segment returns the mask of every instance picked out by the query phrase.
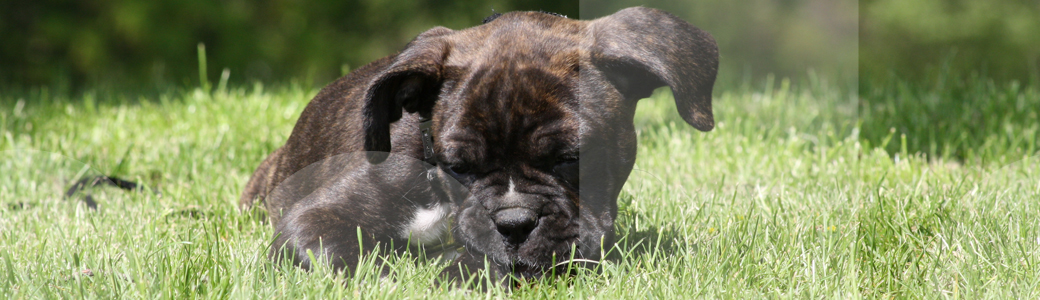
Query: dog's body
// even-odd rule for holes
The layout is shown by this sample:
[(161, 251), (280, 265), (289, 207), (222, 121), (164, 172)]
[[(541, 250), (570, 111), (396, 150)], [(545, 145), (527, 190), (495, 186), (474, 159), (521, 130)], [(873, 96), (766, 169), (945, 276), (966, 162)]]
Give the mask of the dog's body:
[[(288, 256), (299, 266), (310, 267), (307, 249), (339, 268), (353, 268), (360, 253), (371, 251), (377, 243), (388, 251), (438, 243), (451, 234), (466, 248), (447, 272), (458, 276), (488, 266), (498, 278), (509, 273), (532, 277), (571, 257), (599, 260), (604, 246), (612, 246), (617, 197), (634, 163), (636, 144), (632, 120), (637, 100), (648, 96), (656, 86), (671, 86), (681, 117), (697, 129), (710, 130), (714, 125), (711, 109), (711, 92), (717, 70), (718, 53), (712, 36), (669, 14), (648, 8), (631, 8), (597, 20), (581, 21), (533, 11), (504, 14), (481, 26), (458, 31), (440, 27), (422, 33), (401, 52), (366, 65), (324, 88), (305, 109), (285, 146), (272, 153), (257, 169), (240, 199), (244, 208), (262, 198), (277, 235), (271, 251), (273, 257)], [(428, 118), (431, 140), (423, 140), (420, 123)]]

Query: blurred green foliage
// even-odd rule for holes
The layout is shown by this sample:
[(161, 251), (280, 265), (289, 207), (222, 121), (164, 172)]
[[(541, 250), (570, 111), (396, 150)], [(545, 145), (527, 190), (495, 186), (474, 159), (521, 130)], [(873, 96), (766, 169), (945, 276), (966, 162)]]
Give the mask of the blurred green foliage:
[(577, 15), (577, 2), (544, 0), (533, 1), (493, 0), (434, 1), (430, 0), (397, 1), (383, 0), (277, 0), (257, 1), (235, 0), (210, 1), (204, 0), (98, 0), (94, 1), (32, 0), (34, 1), (0, 1), (0, 83), (17, 86), (97, 87), (101, 85), (159, 87), (170, 85), (198, 84), (197, 44), (204, 43), (207, 51), (209, 81), (217, 80), (223, 68), (229, 68), (232, 82), (301, 80), (309, 84), (322, 85), (353, 68), (394, 52), (419, 33), (436, 25), (457, 29), (477, 25), (494, 11), (541, 10)]
[(1037, 81), (1040, 57), (1040, 0), (751, 0), (733, 1), (601, 0), (558, 1), (482, 0), (435, 1), (347, 0), (270, 0), (258, 1), (236, 0), (98, 0), (94, 1), (36, 0), (0, 2), (0, 86), (98, 87), (107, 85), (147, 88), (199, 84), (197, 44), (206, 45), (208, 81), (216, 81), (227, 67), (232, 82), (297, 80), (318, 87), (352, 69), (396, 51), (417, 34), (438, 24), (456, 29), (477, 25), (494, 11), (541, 10), (556, 12), (575, 18), (589, 19), (613, 13), (621, 8), (640, 5), (667, 10), (712, 33), (719, 43), (721, 56), (720, 83), (738, 83), (772, 74), (782, 77), (803, 77), (809, 68), (822, 77), (841, 82), (897, 77), (913, 81), (933, 82), (938, 73), (976, 74), (998, 80), (1013, 79)]
[(930, 157), (954, 158), (960, 160), (977, 160), (982, 158), (1011, 160), (1035, 153), (1040, 145), (1040, 127), (1037, 123), (1040, 104), (1040, 74), (1040, 1), (1034, 0), (861, 0), (860, 5), (860, 73), (858, 117), (863, 127), (863, 137), (876, 145), (887, 145), (886, 149), (892, 154), (923, 153)]
[(720, 58), (719, 81), (723, 88), (731, 83), (740, 83), (774, 74), (778, 77), (804, 78), (809, 68), (822, 77), (842, 82), (856, 79), (858, 75), (857, 38), (858, 2), (854, 0), (746, 0), (736, 1), (716, 0), (694, 1), (644, 0), (581, 0), (581, 17), (589, 19), (610, 14), (622, 8), (640, 5), (662, 9), (683, 18), (692, 24), (711, 33), (719, 44)]
[(860, 57), (861, 79), (882, 82), (893, 76), (916, 82), (937, 82), (940, 76), (947, 76), (951, 73), (966, 78), (973, 74), (1004, 81), (1036, 82), (1040, 68), (1040, 1), (1034, 0), (860, 0)]
[(438, 24), (457, 29), (477, 25), (494, 11), (541, 10), (556, 12), (575, 18), (590, 19), (612, 13), (622, 8), (640, 5), (665, 9), (714, 34), (722, 52), (721, 82), (735, 82), (762, 75), (801, 76), (809, 68), (828, 74), (856, 77), (856, 35), (857, 1), (801, 0), (696, 1), (692, 2), (607, 0), (567, 1), (470, 0), (446, 2), (426, 0), (414, 1), (362, 0), (330, 1), (273, 0), (269, 1), (131, 0), (74, 1), (42, 0), (38, 1), (11, 1), (0, 4), (0, 29), (3, 41), (0, 46), (0, 83), (28, 86), (34, 85), (92, 87), (115, 84), (147, 87), (198, 84), (197, 43), (206, 44), (208, 80), (217, 81), (223, 68), (229, 68), (232, 82), (300, 80), (307, 84), (321, 85), (353, 68), (396, 51), (417, 34)]

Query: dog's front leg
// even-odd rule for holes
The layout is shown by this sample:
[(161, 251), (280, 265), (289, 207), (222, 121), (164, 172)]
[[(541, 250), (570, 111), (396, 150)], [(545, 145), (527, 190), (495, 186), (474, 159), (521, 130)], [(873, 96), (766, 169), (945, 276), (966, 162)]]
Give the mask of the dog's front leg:
[[(367, 224), (355, 215), (344, 214), (351, 211), (328, 206), (313, 206), (296, 210), (283, 218), (277, 227), (276, 236), (269, 255), (274, 261), (289, 260), (296, 266), (309, 270), (317, 263), (311, 259), (322, 260), (335, 270), (353, 275), (363, 255), (384, 254), (405, 246), (407, 242), (396, 239), (383, 226)], [(378, 259), (375, 266), (383, 276), (388, 274)]]

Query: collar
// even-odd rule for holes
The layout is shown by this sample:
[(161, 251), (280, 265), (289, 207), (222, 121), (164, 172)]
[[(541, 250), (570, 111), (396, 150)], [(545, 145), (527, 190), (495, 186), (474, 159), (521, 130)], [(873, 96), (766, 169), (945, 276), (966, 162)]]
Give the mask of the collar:
[(434, 144), (432, 130), (432, 119), (428, 118), (422, 118), (421, 116), (419, 125), (421, 133), (421, 137), (423, 146), (423, 161), (433, 166), (437, 166), (437, 162), (434, 156)]

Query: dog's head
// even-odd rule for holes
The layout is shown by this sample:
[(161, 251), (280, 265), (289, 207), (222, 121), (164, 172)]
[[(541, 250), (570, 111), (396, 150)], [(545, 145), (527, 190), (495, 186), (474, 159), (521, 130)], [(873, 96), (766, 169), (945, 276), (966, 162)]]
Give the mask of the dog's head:
[(455, 236), (472, 252), (483, 254), (506, 271), (529, 277), (573, 256), (598, 260), (602, 246), (612, 243), (617, 197), (634, 164), (636, 141), (632, 120), (637, 100), (649, 96), (655, 87), (669, 86), (673, 91), (680, 116), (698, 130), (712, 130), (711, 93), (717, 70), (718, 54), (713, 37), (670, 14), (649, 8), (630, 8), (597, 20), (581, 21), (544, 13), (520, 12), (502, 15), (481, 26), (459, 31), (436, 27), (420, 35), (395, 57), (383, 73), (372, 80), (365, 102), (365, 150), (390, 152), (390, 126), (406, 112), (432, 119), (435, 155), (440, 175), (453, 177), (469, 189), (469, 196), (455, 201)]

